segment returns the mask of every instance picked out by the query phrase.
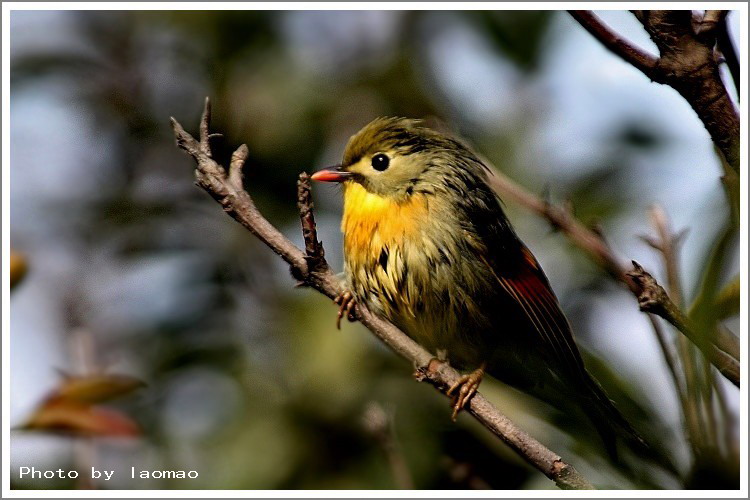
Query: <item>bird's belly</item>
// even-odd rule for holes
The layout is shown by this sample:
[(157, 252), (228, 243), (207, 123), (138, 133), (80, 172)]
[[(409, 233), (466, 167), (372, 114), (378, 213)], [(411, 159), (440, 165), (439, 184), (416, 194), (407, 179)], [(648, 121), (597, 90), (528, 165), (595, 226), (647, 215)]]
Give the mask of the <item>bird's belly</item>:
[[(460, 271), (460, 256), (453, 254), (426, 234), (418, 234), (408, 238), (401, 238), (399, 242), (385, 240), (376, 233), (363, 248), (358, 248), (351, 244), (345, 246), (347, 275), (350, 288), (358, 301), (393, 323), (413, 339), (435, 354), (437, 350), (447, 350), (450, 361), (458, 366), (475, 367), (482, 363), (483, 337), (478, 330), (481, 317), (476, 303), (463, 284), (466, 280), (456, 276)], [(373, 242), (380, 245), (373, 249)]]

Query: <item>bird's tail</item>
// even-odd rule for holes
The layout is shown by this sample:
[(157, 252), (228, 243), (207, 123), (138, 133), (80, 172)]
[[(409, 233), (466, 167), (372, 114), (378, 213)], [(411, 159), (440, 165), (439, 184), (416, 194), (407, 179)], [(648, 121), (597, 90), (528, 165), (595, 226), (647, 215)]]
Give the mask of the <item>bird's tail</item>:
[(581, 406), (601, 437), (607, 452), (615, 462), (619, 462), (617, 447), (618, 441), (622, 441), (631, 451), (640, 457), (660, 465), (670, 472), (676, 472), (677, 468), (671, 457), (659, 450), (649, 445), (620, 412), (606, 394), (600, 385), (587, 373), (585, 387), (581, 392)]
[(650, 450), (649, 446), (646, 442), (619, 411), (595, 379), (586, 372), (586, 379), (581, 392), (581, 407), (592, 422), (600, 435), (607, 451), (613, 459), (617, 459), (617, 444), (618, 438), (625, 442), (632, 450), (641, 454)]

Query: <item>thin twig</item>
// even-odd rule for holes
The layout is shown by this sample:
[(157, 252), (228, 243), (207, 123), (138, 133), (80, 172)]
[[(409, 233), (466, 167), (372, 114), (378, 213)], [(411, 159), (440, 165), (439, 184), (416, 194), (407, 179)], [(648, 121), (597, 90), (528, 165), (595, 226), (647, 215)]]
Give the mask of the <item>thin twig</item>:
[(672, 324), (698, 347), (715, 367), (726, 377), (739, 388), (740, 384), (740, 371), (739, 362), (718, 348), (713, 344), (709, 344), (695, 329), (692, 323), (684, 313), (672, 302), (664, 288), (646, 271), (637, 262), (633, 261), (634, 269), (627, 274), (638, 283), (642, 290), (638, 297), (639, 306), (642, 311), (652, 313), (660, 316)]
[[(196, 141), (175, 119), (171, 119), (178, 146), (189, 154), (197, 163), (196, 176), (199, 185), (221, 204), (225, 211), (249, 230), (289, 264), (295, 277), (330, 298), (337, 296), (342, 290), (341, 284), (328, 267), (324, 270), (312, 270), (308, 264), (308, 256), (295, 246), (261, 215), (247, 192), (232, 183), (223, 168), (213, 160), (203, 146), (208, 144), (210, 109), (207, 98), (200, 126), (201, 142)], [(467, 411), (502, 440), (525, 460), (555, 482), (561, 489), (593, 489), (592, 485), (558, 455), (550, 450), (519, 428), (478, 392), (467, 404)], [(358, 305), (354, 312), (358, 320), (394, 351), (417, 366), (421, 379), (431, 383), (443, 392), (460, 378), (460, 374), (444, 362), (435, 363), (431, 354), (389, 322)], [(300, 184), (309, 183), (309, 179), (300, 178)], [(305, 189), (300, 189), (300, 197), (304, 198)], [(244, 159), (247, 153), (237, 155)], [(306, 247), (315, 246), (311, 241)]]
[(317, 229), (314, 217), (314, 206), (312, 201), (311, 192), (310, 179), (308, 173), (303, 173), (299, 175), (298, 186), (298, 207), (305, 246), (305, 252), (309, 267), (311, 271), (324, 271), (328, 269), (328, 265), (325, 259), (325, 253), (322, 244), (317, 238)]
[[(661, 254), (666, 272), (669, 290), (668, 297), (672, 302), (674, 306), (667, 309), (680, 312), (683, 301), (682, 287), (678, 266), (678, 252), (685, 235), (685, 230), (675, 235), (670, 229), (666, 213), (661, 207), (655, 205), (650, 208), (649, 215), (657, 233), (657, 238), (644, 237), (642, 238)], [(697, 361), (690, 343), (686, 337), (681, 335), (676, 339), (680, 358), (684, 371), (687, 398), (686, 396), (685, 415), (688, 429), (688, 433), (691, 437), (691, 442), (696, 449), (703, 448), (706, 441), (705, 437), (712, 431), (705, 426), (699, 406), (701, 400), (700, 381)]]

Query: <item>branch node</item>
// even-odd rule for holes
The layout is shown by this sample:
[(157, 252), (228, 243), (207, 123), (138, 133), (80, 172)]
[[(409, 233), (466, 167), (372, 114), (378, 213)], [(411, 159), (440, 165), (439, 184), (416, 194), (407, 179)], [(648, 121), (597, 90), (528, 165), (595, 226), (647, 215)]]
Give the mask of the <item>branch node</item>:
[(709, 43), (715, 41), (718, 28), (729, 11), (723, 10), (706, 10), (702, 18), (695, 27), (694, 32), (697, 37)]
[(640, 288), (640, 292), (637, 298), (639, 306), (641, 311), (652, 313), (659, 315), (663, 315), (665, 301), (669, 301), (669, 297), (664, 289), (651, 274), (646, 271), (639, 263), (633, 260), (633, 270), (626, 273)]
[(246, 144), (242, 144), (233, 153), (231, 157), (229, 170), (228, 181), (238, 190), (243, 190), (243, 170), (249, 151)]

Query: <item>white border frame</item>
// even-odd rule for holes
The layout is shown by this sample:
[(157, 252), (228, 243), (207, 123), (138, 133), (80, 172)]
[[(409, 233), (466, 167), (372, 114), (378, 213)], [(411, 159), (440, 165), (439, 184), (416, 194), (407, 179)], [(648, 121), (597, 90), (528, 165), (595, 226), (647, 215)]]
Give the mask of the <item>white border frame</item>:
[[(128, 498), (132, 496), (170, 498), (201, 498), (209, 496), (220, 498), (248, 497), (265, 498), (374, 498), (382, 497), (417, 498), (450, 498), (458, 496), (469, 498), (513, 497), (528, 498), (572, 497), (577, 498), (629, 498), (635, 490), (617, 490), (575, 491), (547, 490), (481, 491), (463, 490), (224, 490), (10, 490), (10, 426), (8, 418), (10, 405), (10, 305), (9, 301), (10, 199), (10, 13), (15, 10), (512, 10), (560, 10), (564, 7), (600, 10), (625, 10), (635, 8), (677, 8), (674, 2), (565, 2), (561, 3), (549, 2), (381, 2), (174, 2), (65, 2), (35, 2), (31, 3), (9, 2), (2, 5), (2, 293), (2, 497), (7, 498)], [(660, 498), (698, 498), (713, 497), (748, 498), (748, 411), (747, 362), (741, 363), (740, 427), (740, 490), (637, 490), (637, 496)], [(746, 177), (748, 164), (747, 121), (748, 3), (711, 2), (710, 7), (738, 11), (740, 15), (741, 80), (744, 98), (740, 105), (741, 117), (741, 171)], [(742, 360), (748, 360), (748, 305), (746, 292), (748, 284), (748, 179), (741, 179), (741, 204), (740, 258), (741, 292), (740, 332)], [(707, 2), (680, 2), (678, 9), (699, 9), (707, 7)]]

